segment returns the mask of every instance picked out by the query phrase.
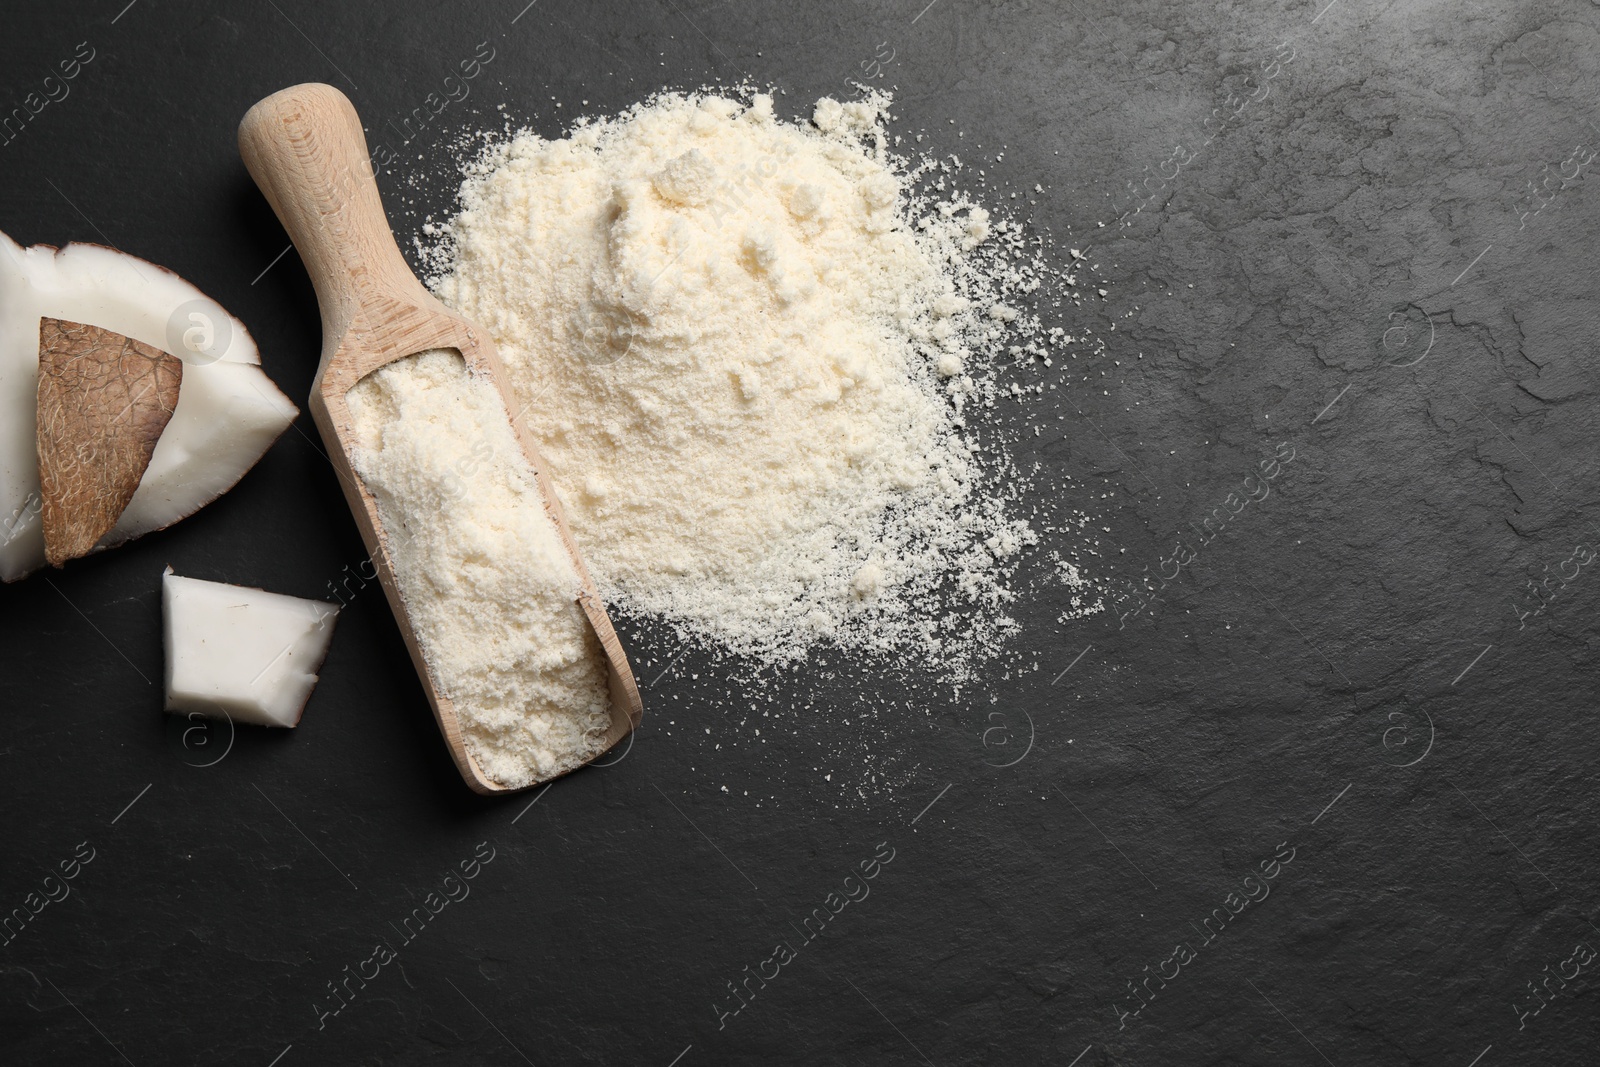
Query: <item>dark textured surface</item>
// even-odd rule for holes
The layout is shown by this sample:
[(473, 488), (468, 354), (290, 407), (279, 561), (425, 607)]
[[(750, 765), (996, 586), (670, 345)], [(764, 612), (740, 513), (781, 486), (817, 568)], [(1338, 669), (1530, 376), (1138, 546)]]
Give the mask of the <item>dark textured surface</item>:
[[(195, 732), (160, 713), (159, 571), (170, 561), (181, 573), (321, 597), (363, 550), (305, 416), (228, 496), (166, 533), (0, 590), (6, 732), (1, 744), (0, 908), (18, 908), (75, 849), (93, 860), (0, 951), (0, 1058), (9, 1063), (680, 1063), (1432, 1064), (1590, 1064), (1600, 1037), (1592, 963), (1542, 1008), (1527, 983), (1580, 965), (1595, 930), (1595, 614), (1600, 572), (1575, 545), (1598, 545), (1593, 346), (1597, 191), (1587, 159), (1600, 144), (1600, 8), (1589, 2), (1476, 3), (1345, 0), (1277, 4), (1077, 3), (585, 4), (323, 5), (287, 0), (217, 5), (11, 5), (0, 41), (0, 108), (10, 110), (85, 39), (96, 58), (0, 152), (0, 227), (23, 243), (99, 239), (174, 268), (245, 320), (284, 391), (303, 399), (319, 342), (313, 294), (292, 253), (258, 278), (286, 241), (236, 158), (235, 123), (260, 95), (304, 79), (339, 84), (401, 160), (381, 181), (401, 236), (451, 204), (451, 139), (511, 118), (553, 133), (574, 113), (616, 109), (655, 89), (744, 76), (784, 88), (790, 115), (889, 51), (901, 125), (931, 151), (979, 156), (995, 189), (1046, 189), (1020, 211), (1097, 262), (1108, 297), (1061, 320), (1105, 337), (1109, 355), (1032, 411), (1070, 416), (1018, 455), (1043, 465), (1036, 492), (1105, 526), (1089, 575), (1111, 583), (1182, 569), (1148, 608), (1057, 625), (1059, 593), (1026, 594), (1018, 646), (1041, 670), (996, 673), (964, 697), (904, 699), (871, 669), (829, 667), (779, 681), (786, 717), (756, 737), (761, 712), (650, 626), (627, 626), (646, 689), (647, 725), (625, 759), (528, 796), (490, 802), (467, 794), (447, 759), (378, 589), (360, 590), (343, 615), (312, 706), (294, 734)], [(485, 40), (496, 50), (471, 90), (408, 143), (395, 125)], [(494, 859), (411, 942), (395, 926), (483, 843)], [(797, 928), (883, 841), (894, 857), (813, 941)], [(399, 951), (337, 1016), (326, 984), (363, 965), (381, 938)], [(763, 967), (780, 940), (800, 950), (737, 1016), (727, 984)], [(1292, 455), (1257, 503), (1227, 499), (1279, 446)], [(1129, 982), (1182, 967), (1142, 1010)], [(1267, 891), (1207, 941), (1211, 910)], [(895, 783), (857, 792), (867, 754)], [(1201, 525), (1217, 506), (1231, 515), (1214, 537)]]

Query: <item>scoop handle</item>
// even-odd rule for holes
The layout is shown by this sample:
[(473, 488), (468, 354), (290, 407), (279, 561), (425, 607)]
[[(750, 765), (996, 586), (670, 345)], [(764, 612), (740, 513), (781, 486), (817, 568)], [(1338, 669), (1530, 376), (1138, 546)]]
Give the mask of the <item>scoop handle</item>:
[(353, 104), (338, 88), (317, 82), (288, 87), (257, 102), (239, 124), (239, 148), (246, 166), (296, 246), (317, 293), (323, 321), (325, 358), (330, 356), (365, 307), (376, 301), (397, 299), (422, 306), (431, 301), (401, 255), (384, 212), (361, 123)]

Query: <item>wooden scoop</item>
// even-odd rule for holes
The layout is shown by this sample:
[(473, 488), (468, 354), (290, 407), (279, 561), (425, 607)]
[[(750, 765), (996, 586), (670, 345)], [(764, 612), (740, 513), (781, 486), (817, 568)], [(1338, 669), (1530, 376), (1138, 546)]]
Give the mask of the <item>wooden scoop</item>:
[(535, 471), (543, 502), (581, 579), (576, 597), (600, 642), (608, 664), (612, 723), (606, 739), (608, 750), (640, 724), (642, 703), (629, 664), (569, 529), (541, 457), (510, 394), (495, 347), (483, 330), (450, 310), (429, 293), (407, 266), (390, 231), (375, 182), (362, 127), (353, 105), (338, 89), (324, 84), (302, 84), (278, 92), (253, 105), (240, 124), (239, 141), (244, 162), (297, 247), (318, 296), (323, 324), (323, 350), (308, 402), (450, 752), (470, 788), (485, 794), (510, 791), (487, 777), (466, 750), (455, 708), (437, 685), (414, 632), (392, 566), (389, 544), (375, 500), (352, 468), (350, 454), (356, 443), (346, 394), (362, 378), (388, 363), (431, 349), (457, 349), (470, 370), (494, 382), (525, 455)]

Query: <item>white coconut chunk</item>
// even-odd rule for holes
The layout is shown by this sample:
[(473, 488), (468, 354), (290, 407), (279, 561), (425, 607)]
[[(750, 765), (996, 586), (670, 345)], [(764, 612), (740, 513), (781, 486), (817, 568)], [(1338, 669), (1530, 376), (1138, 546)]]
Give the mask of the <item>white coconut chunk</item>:
[(176, 356), (184, 362), (178, 402), (135, 492), (115, 526), (96, 547), (109, 547), (181, 520), (232, 487), (294, 419), (298, 410), (259, 368), (260, 355), (246, 327), (202, 292), (170, 271), (125, 253), (95, 245), (72, 244), (60, 250), (44, 245), (23, 248), (0, 232), (0, 581), (13, 581), (45, 564), (36, 433), (40, 319), (44, 316), (88, 324), (119, 333)]
[(331, 604), (251, 588), (178, 576), (168, 567), (163, 576), (166, 665), (166, 710), (269, 726), (296, 727), (318, 678), (317, 673), (328, 649), (339, 608)]

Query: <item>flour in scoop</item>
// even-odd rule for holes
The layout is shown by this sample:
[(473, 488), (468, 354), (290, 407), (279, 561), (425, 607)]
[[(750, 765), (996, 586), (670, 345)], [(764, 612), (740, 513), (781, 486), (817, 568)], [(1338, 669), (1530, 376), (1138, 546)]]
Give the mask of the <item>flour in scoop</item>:
[(597, 638), (575, 599), (580, 583), (492, 381), (472, 375), (455, 352), (435, 351), (408, 357), (372, 372), (347, 394), (358, 446), (351, 455), (356, 471), (376, 499), (407, 613), (436, 684), (455, 706), (467, 749), (487, 778), (513, 789), (571, 770), (601, 752), (610, 722), (606, 666)]
[(918, 194), (915, 166), (888, 151), (884, 97), (818, 102), (809, 123), (778, 119), (771, 97), (664, 94), (610, 119), (586, 120), (557, 141), (524, 132), (491, 147), (468, 172), (456, 217), (426, 227), (437, 294), (493, 334), (517, 401), (549, 462), (575, 536), (604, 595), (623, 610), (667, 620), (686, 638), (769, 666), (803, 659), (824, 643), (964, 678), (1017, 626), (1005, 613), (1020, 555), (1038, 536), (1016, 512), (1003, 458), (984, 452), (969, 420), (996, 400), (996, 360), (1027, 321), (1004, 297), (1029, 285), (1023, 273), (984, 268), (983, 249), (1003, 226), (972, 201)]

